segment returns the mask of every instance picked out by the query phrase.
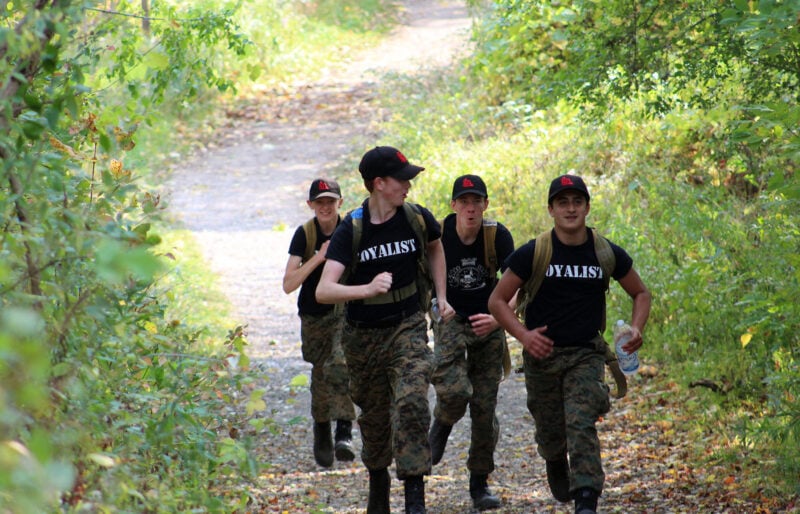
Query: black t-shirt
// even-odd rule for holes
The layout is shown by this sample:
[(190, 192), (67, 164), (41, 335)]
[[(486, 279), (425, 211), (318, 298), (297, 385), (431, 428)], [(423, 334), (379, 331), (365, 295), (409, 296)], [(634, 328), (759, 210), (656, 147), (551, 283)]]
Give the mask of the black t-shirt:
[[(297, 305), (299, 314), (307, 314), (320, 315), (330, 312), (334, 307), (334, 305), (328, 304), (320, 304), (315, 299), (315, 291), (320, 279), (324, 265), (324, 263), (313, 270), (303, 283), (299, 292)], [(297, 229), (291, 241), (289, 249), (289, 254), (295, 256), (303, 257), (305, 253), (307, 242), (302, 224)], [(315, 251), (319, 250), (324, 242), (330, 239), (331, 235), (325, 236), (320, 228), (318, 220), (314, 217), (314, 223), (317, 234), (315, 246)], [(341, 222), (341, 217), (337, 222), (337, 227)]]
[[(475, 241), (468, 246), (461, 242), (456, 230), (456, 216), (454, 212), (444, 219), (442, 229), (442, 243), (445, 251), (447, 271), (447, 299), (458, 315), (465, 318), (478, 313), (488, 313), (488, 299), (497, 281), (497, 276), (491, 277), (485, 263), (484, 232), (485, 228), (481, 227)], [(505, 226), (497, 222), (495, 245), (497, 261), (501, 266), (501, 270), (505, 270), (504, 261), (514, 250), (514, 242), (511, 234)]]
[[(362, 233), (358, 251), (358, 261), (354, 271), (348, 275), (346, 285), (358, 285), (370, 283), (376, 275), (385, 271), (392, 272), (392, 290), (402, 289), (416, 280), (418, 255), (423, 248), (407, 218), (403, 208), (399, 207), (393, 217), (381, 224), (371, 224), (366, 200), (362, 206), (349, 213), (333, 234), (326, 255), (327, 259), (338, 261), (346, 266), (350, 265), (353, 255), (353, 217), (362, 217)], [(367, 323), (389, 318), (401, 312), (412, 312), (419, 309), (419, 296), (415, 294), (397, 303), (372, 305), (357, 301), (348, 302), (346, 310), (347, 319)], [(418, 206), (425, 220), (428, 242), (441, 238), (441, 229), (431, 212), (424, 207)]]
[[(567, 246), (559, 241), (554, 230), (551, 234), (553, 250), (550, 264), (539, 290), (527, 307), (525, 313), (525, 324), (529, 329), (547, 325), (545, 335), (554, 340), (556, 346), (589, 346), (588, 342), (600, 332), (605, 308), (605, 293), (602, 269), (596, 256), (591, 231), (587, 227), (588, 237), (586, 242), (577, 246)], [(535, 240), (531, 240), (511, 254), (505, 265), (524, 281), (528, 280), (532, 273), (532, 263), (534, 252)], [(618, 280), (625, 276), (632, 267), (632, 259), (623, 249), (609, 241), (615, 257), (615, 267), (611, 277)]]

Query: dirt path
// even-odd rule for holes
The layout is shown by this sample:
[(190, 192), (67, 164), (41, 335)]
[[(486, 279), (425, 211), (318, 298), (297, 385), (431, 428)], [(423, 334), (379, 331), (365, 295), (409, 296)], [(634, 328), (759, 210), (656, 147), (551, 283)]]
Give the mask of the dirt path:
[[(263, 416), (278, 421), (273, 430), (260, 433), (256, 451), (262, 464), (270, 464), (255, 483), (246, 485), (253, 499), (251, 512), (365, 512), (368, 474), (358, 460), (323, 470), (313, 463), (308, 390), (288, 387), (293, 376), (310, 373), (310, 366), (301, 360), (296, 294), (284, 295), (280, 286), (293, 230), (311, 214), (304, 202), (310, 181), (318, 175), (331, 175), (342, 162), (354, 162), (363, 152), (364, 133), (382, 115), (377, 107), (377, 84), (385, 72), (405, 73), (448, 64), (453, 54), (465, 48), (470, 23), (464, 6), (452, 0), (407, 0), (406, 21), (379, 47), (352, 57), (350, 65), (329, 70), (319, 82), (298, 85), (296, 92), (235, 113), (213, 148), (208, 148), (183, 167), (175, 170), (165, 187), (172, 212), (192, 231), (241, 321), (248, 324), (249, 355), (263, 372), (268, 411)], [(738, 497), (723, 478), (725, 470), (699, 469), (692, 464), (680, 408), (681, 395), (677, 389), (660, 390), (645, 377), (636, 376), (629, 397), (615, 403), (611, 416), (600, 425), (607, 480), (601, 512), (755, 512), (760, 499)], [(524, 386), (521, 375), (514, 375), (500, 387), (498, 409), (501, 431), (491, 485), (503, 500), (502, 513), (572, 512), (571, 504), (556, 504), (547, 490), (543, 461), (534, 451), (532, 422), (525, 408)], [(455, 427), (443, 461), (426, 480), (428, 512), (432, 514), (472, 512), (465, 466), (470, 420), (464, 419)], [(651, 427), (637, 416), (643, 409), (664, 411), (664, 422)], [(393, 479), (392, 511), (402, 512), (402, 484)]]

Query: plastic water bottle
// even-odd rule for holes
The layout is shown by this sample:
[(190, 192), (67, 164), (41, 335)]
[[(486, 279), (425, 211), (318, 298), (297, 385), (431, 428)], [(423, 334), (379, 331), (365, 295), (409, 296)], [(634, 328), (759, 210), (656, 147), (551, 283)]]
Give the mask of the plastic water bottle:
[(622, 347), (631, 339), (631, 327), (622, 320), (618, 320), (613, 330), (616, 354), (620, 368), (625, 375), (630, 375), (635, 374), (638, 370), (640, 365), (638, 355), (638, 351), (628, 354)]
[(432, 305), (431, 310), (433, 321), (437, 323), (441, 323), (443, 319), (440, 313), (438, 305), (438, 300), (435, 296), (431, 301)]

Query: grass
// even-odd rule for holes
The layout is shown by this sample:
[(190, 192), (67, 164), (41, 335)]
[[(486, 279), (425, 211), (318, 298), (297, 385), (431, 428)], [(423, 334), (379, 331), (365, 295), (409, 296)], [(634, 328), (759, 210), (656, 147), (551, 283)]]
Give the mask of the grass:
[(178, 320), (190, 327), (195, 327), (201, 344), (216, 348), (224, 341), (227, 333), (236, 328), (237, 323), (231, 316), (231, 304), (220, 288), (218, 276), (210, 269), (197, 242), (189, 230), (165, 226), (158, 232), (163, 242), (156, 248), (157, 252), (168, 256), (168, 262), (172, 265), (160, 284), (168, 289), (167, 297), (169, 301), (167, 318)]

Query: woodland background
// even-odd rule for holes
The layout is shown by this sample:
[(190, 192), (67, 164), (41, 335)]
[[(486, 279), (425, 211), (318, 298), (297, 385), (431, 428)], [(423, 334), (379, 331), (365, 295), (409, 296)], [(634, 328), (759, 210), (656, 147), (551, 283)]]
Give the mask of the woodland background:
[[(165, 218), (156, 185), (194, 148), (214, 139), (227, 114), (286, 94), (294, 80), (342, 60), (349, 50), (374, 44), (396, 23), (400, 5), (379, 0), (239, 1), (6, 1), (0, 40), (0, 160), (0, 512), (232, 512), (246, 510), (250, 495), (242, 485), (261, 471), (252, 439), (234, 427), (271, 427), (257, 390), (241, 399), (254, 380), (243, 330), (195, 284), (214, 281), (199, 256), (172, 254), (165, 243), (185, 236)], [(492, 216), (505, 221), (520, 245), (547, 224), (539, 185), (567, 170), (585, 175), (592, 186), (592, 222), (633, 255), (654, 296), (646, 356), (654, 368), (670, 370), (654, 377), (663, 394), (687, 394), (680, 414), (691, 424), (688, 461), (723, 464), (731, 473), (711, 479), (735, 486), (734, 494), (763, 497), (763, 512), (794, 510), (800, 493), (799, 248), (800, 181), (796, 175), (800, 153), (800, 4), (786, 0), (501, 0), (472, 3), (474, 51), (448, 73), (392, 80), (381, 133), (431, 169), (449, 170), (415, 184), (415, 199), (430, 206), (447, 199), (452, 174), (474, 172), (475, 162), (492, 177)], [(612, 289), (610, 319), (625, 318), (630, 303)], [(657, 400), (641, 423), (671, 428)], [(360, 152), (341, 168), (353, 170)]]

